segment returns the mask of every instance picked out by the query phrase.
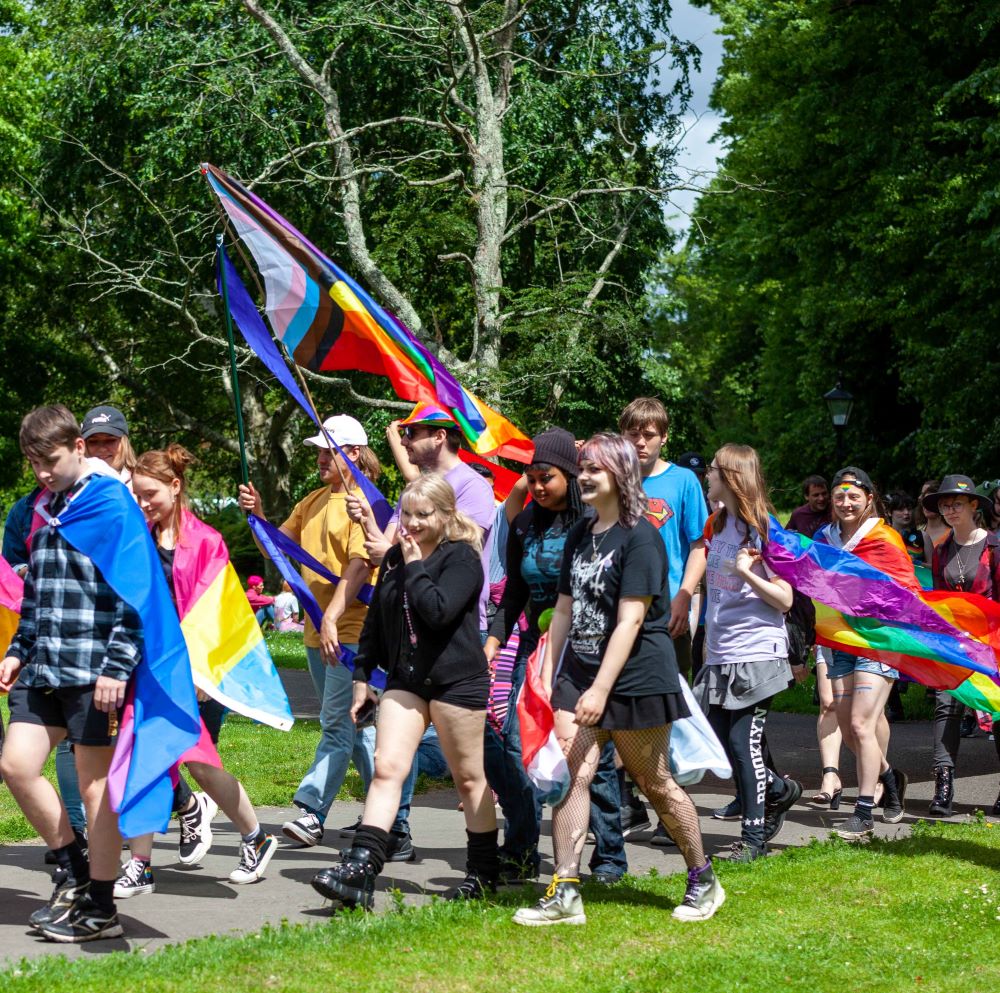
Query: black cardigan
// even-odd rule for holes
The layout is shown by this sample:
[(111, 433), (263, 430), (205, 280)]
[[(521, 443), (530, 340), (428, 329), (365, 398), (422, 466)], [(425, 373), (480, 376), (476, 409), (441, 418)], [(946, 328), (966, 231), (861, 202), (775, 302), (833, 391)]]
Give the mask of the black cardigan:
[[(447, 685), (487, 671), (479, 624), (479, 599), (483, 581), (483, 569), (480, 555), (465, 541), (444, 541), (426, 559), (405, 564), (400, 546), (393, 546), (385, 556), (361, 635), (354, 677), (355, 681), (369, 681), (375, 668), (381, 667), (406, 682), (427, 685)], [(404, 588), (408, 595), (410, 612), (417, 640), (412, 653), (403, 607)]]

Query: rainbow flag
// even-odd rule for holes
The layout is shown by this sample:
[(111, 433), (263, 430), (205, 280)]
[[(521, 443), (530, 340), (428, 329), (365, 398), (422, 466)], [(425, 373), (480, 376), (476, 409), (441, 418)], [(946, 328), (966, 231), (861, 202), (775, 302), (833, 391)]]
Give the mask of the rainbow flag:
[(21, 604), (23, 593), (23, 581), (14, 571), (5, 558), (0, 555), (0, 658), (5, 655), (19, 624)]
[(819, 644), (882, 661), (929, 687), (946, 690), (967, 705), (1000, 715), (1000, 605), (971, 594), (945, 593), (922, 590), (898, 533), (880, 522), (850, 553), (785, 530), (772, 518), (764, 558), (774, 573), (816, 601), (816, 637)]
[(195, 686), (232, 711), (279, 729), (288, 731), (293, 722), (290, 705), (263, 636), (239, 579), (230, 562), (226, 545), (219, 533), (193, 515), (185, 512), (180, 529), (181, 539), (175, 551), (173, 570), (174, 591), (181, 627), (187, 647)]
[(359, 371), (388, 377), (398, 397), (415, 402), (435, 402), (451, 412), (474, 451), (481, 455), (500, 455), (522, 462), (529, 462), (533, 449), (529, 438), (459, 383), (395, 316), (384, 309), (357, 283), (268, 204), (218, 168), (205, 162), (201, 169), (222, 206), (257, 263), (264, 280), (266, 297), (265, 308), (274, 332), (297, 364), (316, 371)]

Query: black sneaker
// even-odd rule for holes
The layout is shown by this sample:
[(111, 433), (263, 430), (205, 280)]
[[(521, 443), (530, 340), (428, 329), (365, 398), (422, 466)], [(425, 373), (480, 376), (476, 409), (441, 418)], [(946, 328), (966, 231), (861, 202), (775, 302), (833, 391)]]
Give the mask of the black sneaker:
[(620, 813), (622, 833), (626, 839), (647, 829), (652, 825), (645, 805), (640, 802), (633, 805), (629, 805), (621, 808)]
[(650, 840), (650, 844), (659, 847), (676, 847), (676, 843), (664, 826), (661, 821), (658, 825)]
[(967, 712), (962, 717), (960, 723), (960, 736), (964, 738), (976, 737), (978, 733), (978, 722), (975, 714)]
[(194, 865), (201, 862), (210, 849), (213, 842), (213, 833), (211, 829), (211, 822), (218, 810), (218, 806), (206, 793), (193, 793), (194, 806), (191, 810), (178, 815), (180, 826), (179, 861), (185, 865)]
[(274, 836), (261, 831), (255, 842), (241, 842), (241, 852), (239, 864), (229, 875), (230, 881), (237, 884), (247, 884), (256, 882), (263, 878), (269, 862), (277, 850), (278, 844), (277, 840)]
[(712, 818), (724, 821), (737, 821), (742, 818), (740, 798), (736, 797), (731, 801), (725, 805), (712, 811)]
[(730, 844), (728, 848), (715, 857), (721, 860), (738, 863), (749, 863), (767, 855), (766, 846), (758, 846), (741, 839)]
[(377, 874), (371, 859), (371, 853), (368, 849), (355, 847), (349, 850), (341, 863), (321, 871), (315, 875), (311, 882), (314, 889), (324, 897), (349, 908), (360, 906), (366, 910), (372, 910), (374, 906), (374, 891)]
[(887, 793), (883, 793), (883, 811), (882, 816), (883, 822), (891, 824), (897, 823), (903, 819), (905, 811), (904, 802), (908, 779), (904, 773), (896, 769), (890, 770), (894, 780), (895, 795), (890, 797)]
[(324, 833), (323, 823), (316, 814), (300, 808), (300, 814), (297, 818), (284, 822), (282, 826), (282, 831), (285, 836), (298, 843), (300, 847), (312, 847), (317, 845), (322, 841)]
[(98, 907), (87, 893), (74, 902), (68, 913), (60, 918), (40, 925), (37, 930), (45, 940), (61, 943), (80, 943), (122, 936), (123, 932), (117, 913), (114, 909), (109, 912)]
[(686, 922), (709, 920), (724, 903), (726, 894), (715, 875), (710, 862), (706, 862), (705, 866), (689, 870), (686, 891), (682, 903), (675, 907), (672, 913), (672, 918)]
[(340, 834), (347, 836), (355, 834), (361, 824), (362, 818), (359, 816), (355, 822), (339, 829)]
[(58, 869), (53, 874), (54, 891), (47, 903), (33, 912), (29, 917), (29, 927), (36, 930), (43, 925), (59, 920), (67, 914), (75, 903), (89, 891), (89, 882), (78, 883), (66, 870)]
[(487, 895), (496, 893), (496, 883), (483, 879), (475, 873), (469, 873), (462, 882), (445, 893), (443, 899), (447, 901), (474, 900), (485, 899)]
[(831, 833), (847, 841), (859, 841), (872, 836), (874, 829), (874, 821), (870, 818), (865, 818), (855, 813)]
[(782, 794), (774, 801), (768, 801), (765, 806), (764, 843), (769, 842), (781, 829), (788, 811), (799, 799), (802, 793), (801, 783), (786, 777)]
[(390, 831), (386, 856), (386, 862), (400, 863), (411, 862), (416, 859), (416, 852), (412, 843), (412, 839), (409, 831), (403, 832)]

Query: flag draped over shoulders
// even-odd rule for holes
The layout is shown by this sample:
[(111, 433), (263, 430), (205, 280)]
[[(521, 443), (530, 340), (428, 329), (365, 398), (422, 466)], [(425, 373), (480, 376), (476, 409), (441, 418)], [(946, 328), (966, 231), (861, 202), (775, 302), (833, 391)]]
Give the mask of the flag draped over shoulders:
[(173, 582), (178, 614), (189, 653), (195, 685), (230, 710), (282, 730), (290, 728), (293, 722), (290, 705), (261, 630), (230, 560), (225, 542), (219, 533), (191, 513), (184, 512), (173, 562)]
[(969, 706), (1000, 714), (1000, 605), (973, 594), (943, 593), (923, 590), (897, 531), (880, 522), (849, 551), (785, 530), (772, 518), (764, 558), (774, 573), (817, 602), (816, 639), (819, 644), (882, 661), (928, 687), (947, 690)]
[(119, 814), (119, 827), (126, 838), (166, 829), (170, 817), (173, 792), (170, 770), (185, 751), (198, 741), (201, 727), (188, 650), (155, 547), (142, 513), (126, 487), (117, 479), (95, 474), (51, 523), (75, 549), (92, 560), (115, 593), (135, 610), (142, 622), (143, 648), (141, 660), (133, 673), (131, 689), (132, 720), (119, 733), (109, 777), (112, 806)]

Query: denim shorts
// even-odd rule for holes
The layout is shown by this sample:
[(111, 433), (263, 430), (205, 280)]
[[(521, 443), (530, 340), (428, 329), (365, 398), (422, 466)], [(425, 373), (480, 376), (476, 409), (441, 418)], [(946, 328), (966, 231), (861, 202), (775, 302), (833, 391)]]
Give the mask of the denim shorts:
[(829, 679), (842, 678), (857, 672), (863, 672), (884, 677), (890, 680), (895, 680), (899, 678), (899, 671), (878, 661), (869, 659), (838, 650), (832, 650), (832, 659), (827, 667), (827, 675)]

